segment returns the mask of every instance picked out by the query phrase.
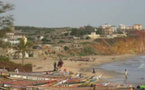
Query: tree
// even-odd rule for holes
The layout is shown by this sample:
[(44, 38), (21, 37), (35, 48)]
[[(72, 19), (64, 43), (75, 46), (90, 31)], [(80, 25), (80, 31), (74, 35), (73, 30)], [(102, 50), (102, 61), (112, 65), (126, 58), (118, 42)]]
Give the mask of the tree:
[(1, 32), (0, 37), (4, 37), (5, 33), (4, 29), (5, 31), (5, 29), (10, 30), (13, 25), (13, 19), (12, 15), (7, 15), (7, 12), (13, 9), (13, 5), (12, 4), (4, 3), (1, 1), (0, 2), (0, 34)]
[(33, 46), (33, 42), (27, 41), (27, 39), (28, 38), (24, 37), (20, 40), (20, 43), (18, 47), (20, 52), (22, 53), (22, 65), (24, 65), (24, 61), (25, 53), (31, 50), (32, 46)]
[(78, 37), (82, 37), (81, 36), (86, 34), (85, 31), (75, 28), (72, 28), (71, 33), (70, 34)]
[(87, 40), (91, 39), (91, 38), (87, 36), (86, 38)]
[(84, 25), (84, 30), (88, 32), (89, 33), (94, 32), (94, 27), (93, 27), (89, 25), (85, 26)]
[(1, 1), (0, 2), (0, 13), (4, 13), (8, 11), (13, 9), (13, 5), (11, 4), (6, 4)]
[(102, 36), (103, 32), (103, 29), (101, 28), (97, 28), (97, 29), (96, 33), (99, 34), (101, 34)]

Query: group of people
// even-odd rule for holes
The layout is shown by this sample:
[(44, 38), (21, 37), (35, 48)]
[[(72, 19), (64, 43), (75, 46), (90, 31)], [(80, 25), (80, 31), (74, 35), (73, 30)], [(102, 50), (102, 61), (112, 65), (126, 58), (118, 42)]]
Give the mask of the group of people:
[(54, 67), (53, 71), (57, 71), (59, 69), (63, 66), (63, 62), (61, 58), (60, 58), (58, 62), (59, 63), (54, 62), (53, 67)]

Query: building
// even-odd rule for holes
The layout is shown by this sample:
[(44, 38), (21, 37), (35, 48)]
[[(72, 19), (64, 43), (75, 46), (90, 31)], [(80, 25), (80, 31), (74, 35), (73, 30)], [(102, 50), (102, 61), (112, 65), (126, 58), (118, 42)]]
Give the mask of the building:
[(102, 25), (101, 28), (104, 29), (112, 26), (108, 24), (104, 24), (106, 25)]
[(25, 36), (21, 34), (17, 34), (12, 32), (7, 32), (9, 33), (6, 33), (7, 38), (14, 39), (20, 39), (24, 37)]
[(103, 29), (103, 33), (106, 35), (110, 35), (114, 33), (117, 29), (116, 27), (108, 24), (104, 24), (106, 25), (102, 25), (101, 28)]
[(20, 42), (20, 40), (13, 39), (9, 39), (8, 42), (12, 44), (10, 45), (18, 45)]
[(45, 36), (40, 35), (42, 36), (37, 36), (35, 37), (35, 41), (40, 41), (45, 38), (43, 37)]
[(143, 30), (143, 26), (140, 24), (134, 24), (133, 27), (134, 30)]
[(119, 27), (120, 30), (132, 30), (133, 28), (133, 26), (125, 26), (127, 25), (120, 24)]
[(3, 38), (2, 41), (7, 42), (8, 42), (12, 45), (18, 45), (19, 44), (21, 39), (24, 37), (25, 37), (25, 36), (21, 34), (17, 34), (13, 32), (7, 32), (6, 34), (6, 38)]
[(107, 27), (109, 28), (106, 28), (103, 30), (105, 35), (109, 35), (113, 34), (114, 30), (112, 27)]
[(135, 24), (132, 26), (126, 26), (122, 24), (120, 24), (119, 27), (120, 30), (143, 30), (143, 26), (140, 24)]
[(91, 39), (95, 39), (100, 38), (100, 35), (98, 34), (95, 33), (97, 32), (93, 32), (89, 35), (87, 36), (91, 38)]
[(124, 30), (126, 29), (126, 26), (122, 24), (120, 24), (119, 27), (119, 29)]

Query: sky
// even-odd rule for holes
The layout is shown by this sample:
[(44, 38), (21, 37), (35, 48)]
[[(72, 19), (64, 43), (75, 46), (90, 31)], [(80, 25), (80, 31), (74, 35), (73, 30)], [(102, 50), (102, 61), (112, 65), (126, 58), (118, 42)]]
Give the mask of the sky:
[(145, 26), (145, 0), (0, 0), (2, 1), (11, 3), (15, 5), (15, 9), (10, 13), (14, 16), (15, 22), (14, 20), (15, 25), (26, 26), (48, 27), (78, 27), (86, 25), (99, 26), (107, 23), (113, 25), (115, 25), (124, 24), (129, 26), (135, 24), (142, 24), (144, 28)]

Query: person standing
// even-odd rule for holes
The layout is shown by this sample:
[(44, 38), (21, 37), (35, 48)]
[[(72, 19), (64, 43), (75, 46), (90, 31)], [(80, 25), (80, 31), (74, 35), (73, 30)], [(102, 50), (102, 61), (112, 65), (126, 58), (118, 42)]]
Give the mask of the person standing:
[(19, 74), (19, 69), (17, 68), (15, 68), (14, 72), (15, 70), (15, 73)]
[(128, 83), (128, 72), (126, 68), (124, 73), (125, 81), (126, 86)]
[(59, 69), (63, 66), (63, 62), (61, 58), (60, 58), (58, 62), (58, 65), (57, 65)]
[(95, 75), (96, 72), (94, 67), (92, 73)]
[(54, 67), (53, 71), (57, 71), (57, 66), (56, 62), (54, 62), (53, 67)]

